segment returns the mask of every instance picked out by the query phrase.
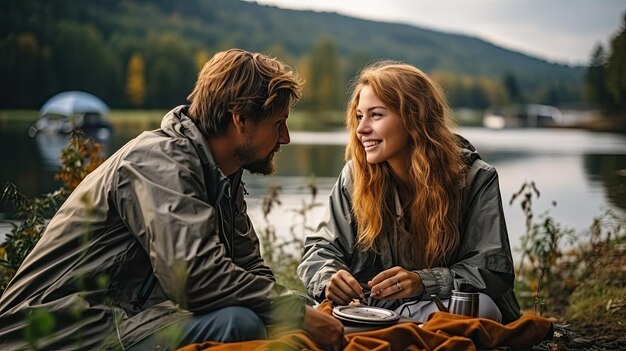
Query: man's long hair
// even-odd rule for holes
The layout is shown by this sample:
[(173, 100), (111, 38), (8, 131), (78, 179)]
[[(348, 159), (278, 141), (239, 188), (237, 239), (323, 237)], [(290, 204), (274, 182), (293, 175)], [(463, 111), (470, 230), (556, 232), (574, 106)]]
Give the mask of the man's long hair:
[(366, 154), (357, 134), (357, 109), (360, 93), (364, 86), (369, 86), (385, 106), (400, 116), (409, 135), (410, 160), (408, 166), (410, 179), (409, 190), (410, 203), (403, 205), (408, 240), (400, 242), (400, 254), (419, 268), (428, 268), (444, 264), (459, 244), (459, 218), (464, 169), (460, 147), (453, 132), (449, 109), (444, 95), (439, 86), (420, 70), (410, 65), (388, 61), (373, 64), (361, 71), (355, 82), (346, 115), (349, 138), (345, 155), (347, 160), (352, 160), (354, 180), (353, 210), (358, 230), (358, 244), (362, 249), (379, 251), (381, 240), (395, 226), (394, 175), (387, 162), (373, 164), (366, 161)]
[(215, 54), (204, 66), (199, 74), (194, 88), (187, 98), (191, 103), (188, 111), (189, 117), (193, 119), (206, 136), (223, 134), (228, 127), (232, 113), (239, 113), (242, 117), (257, 120), (261, 120), (271, 116), (286, 115), (293, 106), (301, 97), (302, 84), (299, 79), (289, 67), (277, 59), (258, 53), (252, 53), (239, 49), (232, 49), (227, 51)]

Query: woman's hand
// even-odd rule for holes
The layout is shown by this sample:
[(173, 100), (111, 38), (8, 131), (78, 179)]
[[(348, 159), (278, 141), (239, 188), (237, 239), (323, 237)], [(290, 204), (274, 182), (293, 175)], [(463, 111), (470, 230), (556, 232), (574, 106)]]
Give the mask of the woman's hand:
[(340, 270), (331, 277), (325, 289), (325, 296), (336, 304), (341, 305), (347, 305), (354, 299), (360, 299), (364, 298), (364, 293), (362, 288), (358, 282), (350, 273), (345, 270)]
[(380, 273), (367, 283), (371, 290), (371, 297), (382, 300), (389, 300), (405, 298), (411, 298), (417, 296), (422, 295), (425, 288), (422, 282), (420, 275), (414, 272), (410, 271), (398, 266), (396, 266)]

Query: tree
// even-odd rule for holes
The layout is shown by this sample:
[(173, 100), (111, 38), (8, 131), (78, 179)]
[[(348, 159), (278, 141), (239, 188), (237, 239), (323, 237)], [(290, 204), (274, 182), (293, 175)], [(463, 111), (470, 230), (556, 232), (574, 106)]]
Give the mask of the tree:
[(505, 74), (503, 82), (510, 101), (512, 103), (520, 103), (524, 102), (523, 96), (522, 96), (516, 76), (513, 73), (509, 72)]
[(32, 106), (33, 102), (40, 103), (44, 98), (44, 88), (46, 85), (44, 65), (44, 58), (45, 48), (42, 48), (38, 38), (32, 33), (21, 33), (17, 34), (10, 34), (6, 38), (0, 39), (0, 81), (5, 82), (0, 88), (0, 106), (4, 108), (23, 108)]
[(308, 110), (312, 110), (314, 105), (314, 101), (310, 81), (312, 65), (311, 64), (311, 57), (305, 53), (299, 60), (296, 65), (296, 69), (300, 78), (305, 82), (302, 89), (302, 99), (298, 103), (298, 109)]
[(17, 99), (17, 90), (10, 84), (5, 83), (8, 82), (15, 82), (19, 81), (16, 67), (17, 65), (17, 50), (17, 38), (15, 34), (10, 34), (4, 38), (0, 39), (0, 80), (5, 84), (0, 84), (0, 107), (4, 108), (11, 107), (15, 107), (15, 102)]
[(506, 102), (507, 94), (504, 87), (502, 85), (501, 81), (490, 78), (483, 76), (476, 78), (476, 83), (475, 83), (485, 96), (487, 105), (483, 107), (494, 106), (501, 106)]
[(198, 72), (200, 72), (206, 63), (210, 60), (210, 56), (208, 52), (204, 50), (200, 50), (194, 55), (194, 59), (196, 64), (196, 68)]
[(345, 95), (345, 84), (340, 73), (340, 64), (336, 44), (331, 38), (325, 37), (321, 37), (314, 46), (311, 58), (311, 74), (309, 78), (310, 86), (314, 108), (320, 111), (325, 111), (341, 109)]
[(138, 107), (143, 105), (146, 95), (145, 72), (145, 65), (143, 57), (140, 53), (134, 53), (131, 57), (128, 64), (126, 88), (127, 100), (133, 105)]
[(599, 44), (595, 49), (584, 77), (584, 95), (585, 99), (603, 110), (609, 116), (614, 119), (621, 118), (621, 124), (626, 125), (626, 79), (626, 14), (620, 32), (610, 41), (610, 46), (611, 50), (609, 54), (605, 54), (603, 47)]
[(165, 34), (151, 37), (147, 44), (146, 60), (147, 94), (146, 102), (151, 107), (155, 107), (164, 108), (184, 104), (187, 96), (191, 90), (197, 75), (197, 64), (191, 47), (184, 39), (175, 34)]
[(67, 21), (62, 21), (55, 27), (54, 48), (52, 60), (56, 91), (71, 90), (84, 90), (92, 93), (107, 101), (111, 100), (116, 91), (123, 87), (123, 76), (118, 76), (122, 71), (116, 58), (105, 44), (99, 31), (92, 26), (82, 25)]
[(350, 57), (348, 63), (347, 71), (345, 76), (347, 81), (349, 82), (356, 78), (358, 74), (366, 65), (370, 63), (371, 59), (369, 55), (366, 51), (360, 50), (356, 50), (358, 51), (353, 52)]
[(445, 93), (447, 98), (450, 105), (456, 108), (461, 107), (466, 107), (467, 105), (466, 101), (463, 100), (462, 97), (466, 96), (462, 90), (458, 77), (454, 73), (447, 71), (440, 70), (436, 70), (431, 73), (431, 78), (435, 81), (441, 86)]
[(17, 96), (17, 102), (19, 107), (23, 107), (28, 106), (29, 100), (34, 97), (41, 98), (41, 85), (39, 79), (41, 72), (41, 56), (39, 44), (37, 39), (32, 33), (24, 33), (17, 36), (17, 54), (16, 67), (17, 79), (15, 82), (15, 88)]
[(597, 45), (592, 56), (591, 61), (584, 77), (584, 85), (583, 89), (585, 99), (606, 111), (609, 111), (613, 109), (613, 100), (607, 89), (606, 76), (606, 63), (607, 59), (602, 45)]
[(615, 105), (616, 112), (626, 113), (626, 14), (622, 25), (621, 32), (611, 40), (611, 53), (607, 63), (606, 78), (607, 88), (612, 98)]

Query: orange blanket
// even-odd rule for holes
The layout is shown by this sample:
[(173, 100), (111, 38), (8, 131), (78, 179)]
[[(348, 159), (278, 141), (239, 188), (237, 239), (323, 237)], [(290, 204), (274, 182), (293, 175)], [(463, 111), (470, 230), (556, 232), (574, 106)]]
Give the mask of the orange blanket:
[[(548, 319), (531, 314), (524, 314), (520, 319), (507, 325), (503, 325), (487, 319), (466, 317), (442, 312), (436, 312), (431, 315), (426, 323), (421, 327), (413, 323), (401, 323), (381, 329), (365, 332), (346, 334), (347, 345), (343, 350), (352, 351), (378, 350), (383, 351), (408, 350), (456, 350), (469, 350), (501, 348), (528, 349), (550, 336), (552, 332), (552, 324)], [(186, 346), (178, 351), (228, 351), (251, 350), (257, 351), (286, 350), (321, 350), (308, 336), (306, 332), (299, 330), (271, 340), (261, 340), (233, 343), (224, 343), (208, 342)], [(330, 304), (324, 303), (320, 308), (329, 314), (331, 310)]]

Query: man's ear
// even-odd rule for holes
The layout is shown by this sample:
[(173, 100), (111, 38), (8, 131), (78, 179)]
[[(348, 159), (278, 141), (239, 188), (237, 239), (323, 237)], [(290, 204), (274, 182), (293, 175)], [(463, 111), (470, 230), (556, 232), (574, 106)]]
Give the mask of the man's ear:
[(245, 117), (244, 117), (240, 114), (236, 112), (232, 112), (231, 115), (231, 119), (232, 117), (233, 124), (237, 131), (243, 134), (244, 133), (245, 121)]

